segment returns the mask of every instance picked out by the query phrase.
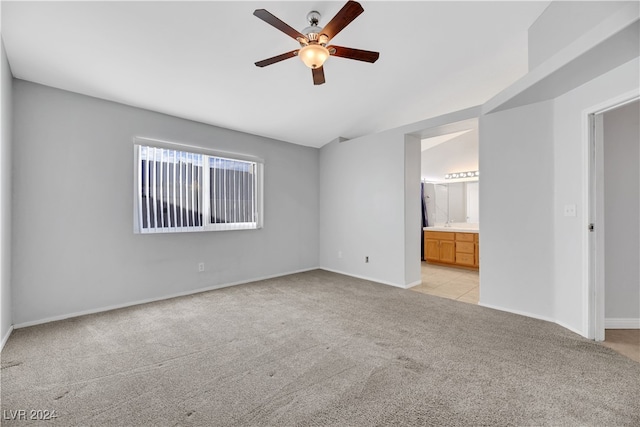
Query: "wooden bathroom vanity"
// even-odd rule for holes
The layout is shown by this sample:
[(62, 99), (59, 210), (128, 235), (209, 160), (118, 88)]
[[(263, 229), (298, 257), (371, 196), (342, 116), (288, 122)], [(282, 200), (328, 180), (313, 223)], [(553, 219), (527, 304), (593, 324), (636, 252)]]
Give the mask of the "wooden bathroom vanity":
[(462, 231), (458, 229), (442, 227), (432, 227), (435, 229), (424, 229), (424, 247), (425, 259), (430, 263), (454, 266), (475, 269), (479, 269), (479, 232), (468, 230)]

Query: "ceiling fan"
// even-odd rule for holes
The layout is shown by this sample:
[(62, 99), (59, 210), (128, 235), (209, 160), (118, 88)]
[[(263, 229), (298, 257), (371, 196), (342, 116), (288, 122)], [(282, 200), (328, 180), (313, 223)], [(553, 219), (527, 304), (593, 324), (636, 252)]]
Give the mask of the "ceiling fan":
[(254, 63), (259, 67), (263, 67), (297, 56), (312, 70), (314, 86), (325, 83), (323, 65), (330, 55), (372, 63), (379, 59), (379, 53), (375, 52), (332, 45), (327, 46), (330, 40), (334, 37), (364, 11), (361, 5), (355, 1), (348, 1), (336, 15), (323, 27), (318, 26), (321, 15), (316, 11), (312, 11), (306, 16), (310, 26), (299, 32), (263, 8), (254, 11), (254, 15), (298, 41), (301, 48)]

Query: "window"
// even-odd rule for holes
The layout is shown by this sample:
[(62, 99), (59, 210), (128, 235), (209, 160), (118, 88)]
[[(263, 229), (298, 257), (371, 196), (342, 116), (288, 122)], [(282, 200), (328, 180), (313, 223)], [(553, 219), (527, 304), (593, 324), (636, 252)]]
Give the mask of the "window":
[[(214, 155), (196, 147), (188, 147), (190, 151), (176, 150), (187, 146), (136, 139), (135, 150), (135, 181), (134, 232), (139, 233), (152, 233), (252, 229), (260, 228), (262, 223), (262, 208), (261, 185), (262, 165), (261, 161)], [(154, 142), (153, 146), (139, 142)]]

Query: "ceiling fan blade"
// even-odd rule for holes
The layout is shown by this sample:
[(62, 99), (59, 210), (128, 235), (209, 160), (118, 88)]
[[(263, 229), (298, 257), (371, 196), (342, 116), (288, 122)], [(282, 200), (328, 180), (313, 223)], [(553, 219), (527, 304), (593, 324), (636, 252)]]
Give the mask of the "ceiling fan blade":
[(312, 73), (313, 77), (314, 85), (320, 85), (325, 83), (325, 78), (323, 68), (322, 66), (317, 68), (312, 69)]
[(351, 59), (372, 63), (376, 62), (379, 57), (379, 52), (369, 51), (364, 50), (338, 46), (333, 45), (331, 46), (326, 46), (332, 56), (336, 56)]
[(361, 5), (355, 1), (348, 1), (343, 7), (331, 20), (323, 29), (321, 33), (326, 35), (330, 40), (336, 35), (357, 17), (364, 11)]
[(306, 37), (302, 34), (266, 10), (264, 9), (256, 9), (253, 14), (257, 17), (281, 31), (293, 38), (297, 40), (300, 38), (306, 39)]
[(278, 55), (277, 56), (260, 61), (256, 62), (255, 65), (259, 67), (263, 67), (282, 61), (293, 57), (298, 55), (297, 54), (298, 50), (294, 50), (289, 52)]

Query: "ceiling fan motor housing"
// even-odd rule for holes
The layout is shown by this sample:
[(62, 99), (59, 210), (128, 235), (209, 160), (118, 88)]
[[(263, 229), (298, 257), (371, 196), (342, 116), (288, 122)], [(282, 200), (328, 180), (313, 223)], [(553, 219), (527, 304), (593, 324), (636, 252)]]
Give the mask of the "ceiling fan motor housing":
[(322, 28), (318, 26), (321, 15), (318, 11), (312, 11), (307, 14), (307, 19), (310, 25), (301, 31), (306, 36), (306, 40), (299, 40), (302, 47), (308, 44), (320, 44), (324, 46), (328, 43), (329, 39), (325, 34), (321, 34)]
[(317, 26), (321, 17), (321, 14), (317, 11), (312, 11), (307, 14), (307, 20), (311, 26)]

